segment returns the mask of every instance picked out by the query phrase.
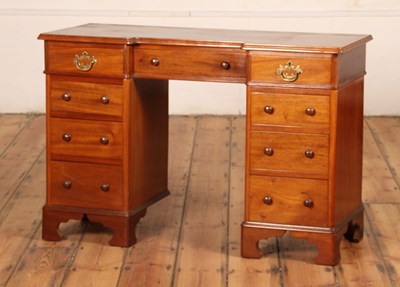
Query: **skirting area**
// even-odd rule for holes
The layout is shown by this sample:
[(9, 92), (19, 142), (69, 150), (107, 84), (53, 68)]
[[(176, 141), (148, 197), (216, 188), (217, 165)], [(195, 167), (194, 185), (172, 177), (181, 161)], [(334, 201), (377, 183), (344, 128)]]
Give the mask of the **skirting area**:
[(132, 248), (111, 247), (106, 244), (112, 237), (111, 231), (96, 223), (71, 221), (60, 226), (68, 237), (60, 242), (46, 242), (41, 240), (41, 209), (45, 202), (45, 117), (41, 115), (0, 115), (0, 286), (38, 286), (42, 287), (67, 286), (126, 287), (151, 286), (291, 286), (400, 286), (400, 141), (400, 118), (388, 117), (365, 117), (364, 138), (363, 198), (365, 208), (365, 238), (357, 245), (344, 240), (341, 244), (341, 264), (335, 267), (317, 266), (312, 261), (318, 249), (302, 240), (289, 237), (273, 238), (259, 244), (265, 256), (259, 260), (241, 259), (240, 254), (240, 225), (243, 220), (245, 117), (215, 117), (211, 116), (193, 117), (170, 117), (169, 164), (169, 188), (171, 195), (148, 209), (147, 215), (141, 220), (137, 230), (138, 243)]

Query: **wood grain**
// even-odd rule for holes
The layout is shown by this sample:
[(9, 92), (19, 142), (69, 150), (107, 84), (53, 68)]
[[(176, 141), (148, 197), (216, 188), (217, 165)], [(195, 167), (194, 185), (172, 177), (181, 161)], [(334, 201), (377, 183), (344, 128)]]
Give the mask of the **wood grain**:
[(245, 142), (245, 136), (244, 132), (246, 123), (244, 117), (232, 118), (231, 147), (230, 182), (229, 206), (228, 261), (227, 278), (228, 286), (280, 286), (281, 267), (278, 250), (275, 237), (270, 240), (260, 242), (260, 249), (262, 250), (264, 257), (256, 260), (250, 260), (242, 258), (240, 253), (241, 247), (241, 234), (240, 227), (244, 217), (244, 188)]
[[(229, 190), (229, 163), (230, 157), (228, 148), (230, 144), (230, 121), (225, 118), (200, 118), (196, 135), (186, 203), (182, 223), (182, 229), (178, 249), (174, 283), (178, 286), (219, 286), (224, 284), (226, 270), (227, 236), (226, 229), (228, 222), (227, 214), (228, 209), (227, 202)], [(218, 144), (214, 143), (218, 137)]]
[[(2, 188), (15, 190), (0, 210), (0, 273), (1, 285), (9, 287), (30, 286), (50, 287), (71, 285), (88, 274), (87, 282), (102, 285), (92, 276), (99, 276), (111, 286), (125, 286), (137, 278), (139, 286), (187, 286), (178, 279), (182, 271), (172, 265), (179, 251), (186, 253), (185, 258), (199, 258), (199, 250), (195, 247), (213, 245), (205, 241), (182, 250), (176, 246), (189, 246), (188, 237), (179, 237), (180, 230), (186, 226), (171, 218), (180, 218), (185, 211), (185, 220), (193, 209), (204, 211), (204, 201), (192, 200), (193, 196), (214, 197), (223, 190), (216, 189), (219, 185), (209, 184), (215, 188), (197, 190), (187, 189), (188, 179), (209, 172), (209, 164), (203, 163), (194, 169), (198, 156), (208, 153), (197, 151), (197, 156), (192, 158), (196, 117), (171, 117), (171, 131), (169, 188), (172, 192), (171, 196), (150, 208), (148, 214), (139, 225), (137, 236), (141, 239), (136, 246), (124, 250), (125, 255), (121, 256), (122, 249), (108, 246), (107, 242), (112, 235), (110, 230), (99, 225), (72, 220), (62, 224), (60, 229), (68, 238), (58, 242), (48, 242), (41, 239), (41, 210), (45, 195), (45, 159), (42, 144), (32, 142), (27, 151), (27, 139), (32, 140), (33, 135), (44, 140), (44, 116), (29, 116), (21, 123), (21, 115), (1, 115), (0, 131), (7, 130), (9, 145), (4, 151), (0, 161), (3, 174), (8, 166), (17, 175), (2, 178)], [(399, 282), (398, 226), (399, 208), (396, 193), (400, 190), (394, 178), (398, 171), (388, 147), (399, 142), (394, 131), (393, 118), (367, 118), (368, 123), (380, 121), (379, 128), (366, 125), (364, 152), (369, 172), (363, 178), (363, 188), (368, 191), (365, 213), (365, 237), (360, 243), (354, 244), (342, 239), (341, 248), (341, 264), (333, 268), (315, 265), (311, 263), (317, 252), (316, 247), (306, 241), (290, 237), (274, 238), (260, 242), (260, 248), (265, 256), (261, 259), (253, 260), (240, 258), (240, 224), (243, 218), (243, 208), (244, 162), (244, 118), (227, 118), (230, 123), (230, 147), (226, 145), (226, 137), (215, 136), (213, 144), (221, 146), (223, 154), (230, 154), (228, 169), (230, 190), (228, 209), (226, 211), (228, 224), (223, 228), (206, 227), (203, 231), (207, 241), (213, 238), (227, 238), (225, 247), (217, 252), (207, 252), (207, 262), (219, 267), (223, 261), (227, 269), (217, 277), (225, 277), (224, 281), (215, 281), (211, 286), (357, 286), (397, 286)], [(16, 166), (8, 164), (7, 158), (19, 159), (21, 154), (27, 161), (20, 160)], [(186, 195), (192, 208), (183, 210)], [(205, 144), (196, 145), (197, 150), (206, 149)], [(196, 276), (202, 273), (193, 268), (192, 273)], [(387, 139), (384, 134), (392, 134), (394, 138)], [(108, 278), (101, 277), (102, 269)], [(214, 131), (219, 135), (222, 131), (218, 128)], [(382, 182), (381, 189), (376, 182)], [(205, 159), (214, 159), (206, 155)], [(391, 191), (384, 191), (391, 186)], [(115, 278), (120, 273), (120, 280)]]
[(191, 160), (196, 129), (197, 119), (193, 117), (170, 117), (169, 152), (169, 182), (168, 187), (171, 193), (171, 195), (155, 205), (148, 208), (147, 214), (141, 221), (137, 228), (137, 236), (139, 239), (135, 247), (125, 251), (126, 252), (120, 278), (117, 286), (122, 287), (129, 286), (130, 282), (135, 282), (136, 286), (170, 286), (173, 280), (177, 249), (179, 243), (182, 219), (190, 173)]

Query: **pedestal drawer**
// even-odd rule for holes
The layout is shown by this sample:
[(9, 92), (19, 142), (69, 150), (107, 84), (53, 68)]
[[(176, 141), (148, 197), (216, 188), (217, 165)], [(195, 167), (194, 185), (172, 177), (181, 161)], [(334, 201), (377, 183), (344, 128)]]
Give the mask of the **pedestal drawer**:
[(327, 226), (328, 212), (328, 182), (324, 180), (316, 180), (272, 177), (266, 176), (249, 176), (249, 207), (248, 209), (250, 221), (266, 222), (284, 224), (294, 224), (312, 226)]
[(102, 84), (95, 82), (80, 82), (61, 80), (50, 80), (50, 111), (52, 116), (75, 117), (82, 117), (96, 119), (109, 119), (122, 121), (123, 113), (123, 86), (121, 85)]
[(52, 118), (50, 120), (50, 154), (52, 159), (110, 163), (121, 163), (123, 154), (123, 134), (122, 123), (116, 122), (95, 121)]
[(275, 173), (279, 174), (290, 173), (298, 173), (298, 176), (309, 176), (319, 178), (327, 178), (328, 174), (329, 144), (329, 135), (292, 133), (270, 132), (264, 131), (252, 131), (250, 134), (250, 173)]
[(254, 83), (260, 82), (266, 84), (284, 86), (298, 86), (318, 88), (329, 88), (338, 86), (337, 79), (332, 71), (334, 66), (333, 59), (331, 55), (318, 54), (294, 53), (255, 52), (250, 54), (250, 81)]
[(122, 177), (123, 171), (122, 166), (103, 165), (95, 164), (79, 163), (52, 161), (50, 163), (49, 194), (49, 204), (56, 205), (70, 206), (86, 208), (95, 208), (120, 210), (123, 206), (123, 186)]
[(124, 55), (124, 46), (99, 44), (55, 42), (48, 42), (46, 45), (46, 73), (55, 74), (53, 73), (64, 74), (86, 75), (89, 76), (121, 77), (125, 74)]
[(328, 96), (289, 94), (279, 94), (253, 91), (250, 95), (250, 119), (252, 125), (267, 126), (305, 127), (310, 128), (327, 133), (329, 132), (330, 106), (330, 99)]

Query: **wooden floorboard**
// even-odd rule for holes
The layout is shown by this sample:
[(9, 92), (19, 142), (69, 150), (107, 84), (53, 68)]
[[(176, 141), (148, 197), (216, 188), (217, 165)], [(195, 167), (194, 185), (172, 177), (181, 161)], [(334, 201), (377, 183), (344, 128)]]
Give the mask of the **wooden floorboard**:
[(109, 247), (107, 243), (112, 236), (111, 231), (97, 223), (74, 221), (62, 224), (61, 228), (67, 237), (61, 242), (48, 242), (41, 240), (41, 209), (45, 200), (45, 115), (0, 115), (0, 287), (21, 286), (53, 287), (58, 286), (132, 287), (143, 286), (208, 286), (279, 286), (400, 286), (400, 148), (400, 117), (369, 117), (365, 119), (364, 134), (363, 196), (365, 207), (365, 226), (364, 239), (358, 244), (341, 240), (341, 263), (335, 267), (317, 266), (311, 261), (318, 250), (306, 241), (285, 236), (281, 238), (272, 238), (259, 244), (264, 256), (258, 260), (240, 258), (240, 225), (243, 220), (245, 123), (245, 117), (218, 117), (206, 116), (196, 117), (174, 116), (170, 118), (169, 162), (169, 187), (171, 195), (148, 209), (147, 215), (140, 222), (137, 229), (138, 244), (130, 248)]

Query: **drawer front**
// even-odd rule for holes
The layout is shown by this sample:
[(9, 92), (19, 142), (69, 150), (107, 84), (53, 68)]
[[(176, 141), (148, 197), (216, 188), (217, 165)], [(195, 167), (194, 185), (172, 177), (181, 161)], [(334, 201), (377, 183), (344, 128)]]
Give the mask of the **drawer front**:
[(124, 74), (124, 50), (122, 46), (114, 46), (96, 45), (76, 43), (67, 43), (49, 42), (46, 47), (46, 73), (54, 73), (86, 75), (99, 75), (109, 77), (115, 76), (122, 77)]
[(246, 83), (246, 52), (241, 50), (210, 48), (171, 47), (169, 46), (158, 47), (150, 46), (140, 46), (135, 49), (134, 66), (134, 75), (137, 77), (147, 77), (163, 79), (168, 79), (206, 81), (241, 82)]
[(123, 114), (123, 85), (114, 85), (84, 82), (62, 81), (52, 80), (50, 83), (50, 110), (52, 116), (57, 116), (80, 117), (99, 119), (122, 120)]
[(255, 131), (250, 132), (250, 172), (299, 172), (303, 174), (314, 174), (323, 177), (327, 177), (328, 173), (329, 135), (290, 133)]
[(250, 97), (250, 117), (252, 125), (280, 126), (295, 127), (304, 127), (315, 128), (319, 130), (329, 131), (330, 107), (330, 98), (327, 96), (317, 96), (307, 95), (281, 94), (257, 92), (251, 92)]
[(111, 209), (118, 210), (122, 209), (123, 205), (123, 180), (122, 182), (123, 173), (122, 166), (105, 165), (81, 163), (50, 161), (49, 198), (49, 204), (89, 208)]
[(314, 226), (327, 226), (328, 214), (328, 182), (324, 180), (296, 179), (294, 178), (279, 178), (264, 176), (249, 176), (249, 201), (248, 215), (250, 221), (254, 221), (284, 224), (292, 224)]
[(57, 159), (93, 161), (102, 161), (108, 163), (117, 162), (122, 160), (123, 152), (123, 144), (122, 123), (97, 121), (50, 118), (50, 153), (52, 159)]
[(323, 87), (328, 88), (333, 85), (335, 85), (337, 80), (332, 72), (332, 58), (328, 55), (324, 56), (322, 55), (318, 57), (306, 54), (301, 54), (297, 55), (281, 53), (266, 53), (262, 54), (251, 54), (250, 59), (250, 82), (257, 82), (282, 86), (289, 86), (291, 85), (309, 87)]

